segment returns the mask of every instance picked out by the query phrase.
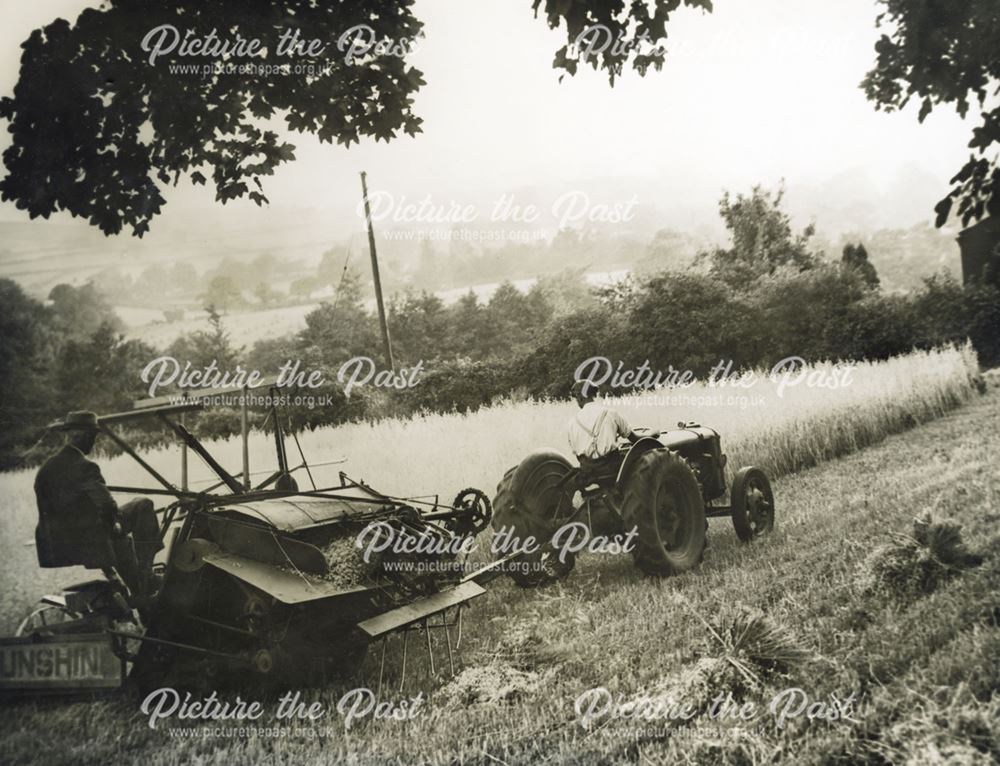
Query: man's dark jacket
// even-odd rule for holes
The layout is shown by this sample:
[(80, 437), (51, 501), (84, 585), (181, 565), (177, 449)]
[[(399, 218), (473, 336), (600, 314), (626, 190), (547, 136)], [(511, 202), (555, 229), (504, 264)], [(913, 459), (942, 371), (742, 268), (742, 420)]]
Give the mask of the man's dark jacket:
[(99, 568), (112, 565), (115, 560), (111, 543), (113, 527), (117, 513), (117, 504), (108, 490), (98, 465), (87, 459), (81, 451), (72, 445), (66, 445), (47, 460), (37, 474), (34, 484), (39, 513), (39, 522), (36, 532), (39, 562), (42, 567), (54, 567), (80, 565)]

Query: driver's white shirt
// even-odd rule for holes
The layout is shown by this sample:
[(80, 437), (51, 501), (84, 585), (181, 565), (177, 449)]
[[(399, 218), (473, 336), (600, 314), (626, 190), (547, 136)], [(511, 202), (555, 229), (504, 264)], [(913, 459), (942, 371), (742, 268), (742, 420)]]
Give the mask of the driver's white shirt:
[(631, 429), (621, 414), (598, 401), (592, 401), (583, 406), (569, 424), (569, 441), (574, 454), (594, 459), (603, 457), (615, 449), (619, 437), (627, 437)]

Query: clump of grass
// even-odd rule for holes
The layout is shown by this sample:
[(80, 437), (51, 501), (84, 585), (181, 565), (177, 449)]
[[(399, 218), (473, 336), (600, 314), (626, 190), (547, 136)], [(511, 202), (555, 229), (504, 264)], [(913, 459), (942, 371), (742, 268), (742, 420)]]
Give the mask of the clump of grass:
[(744, 679), (753, 684), (775, 676), (785, 676), (810, 659), (810, 654), (789, 629), (773, 620), (761, 611), (738, 607), (723, 610), (711, 623), (706, 622), (710, 637), (710, 644), (722, 659), (734, 667)]
[(736, 699), (742, 699), (763, 689), (766, 682), (776, 677), (787, 676), (800, 666), (809, 661), (812, 655), (787, 628), (779, 624), (759, 610), (735, 607), (723, 609), (711, 622), (695, 612), (707, 631), (702, 656), (671, 679), (670, 691), (674, 698), (682, 699), (704, 709), (717, 695), (729, 693)]
[(485, 655), (480, 663), (466, 668), (438, 692), (448, 707), (463, 707), (472, 704), (505, 704), (532, 695), (540, 689), (551, 673), (551, 666), (561, 661), (561, 654), (551, 648), (536, 626), (523, 620), (507, 623), (494, 649)]
[(876, 548), (865, 562), (863, 575), (859, 583), (862, 592), (869, 595), (883, 595), (899, 600), (907, 600), (931, 593), (948, 580), (965, 570), (979, 565), (983, 558), (968, 551), (961, 535), (961, 525), (948, 520), (936, 522), (928, 514), (914, 520), (911, 535), (897, 535), (889, 542)]
[(466, 668), (436, 693), (448, 708), (464, 708), (473, 704), (483, 704), (494, 705), (514, 702), (535, 693), (541, 689), (545, 679), (544, 675), (533, 671), (522, 670), (502, 661), (494, 661), (489, 663)]

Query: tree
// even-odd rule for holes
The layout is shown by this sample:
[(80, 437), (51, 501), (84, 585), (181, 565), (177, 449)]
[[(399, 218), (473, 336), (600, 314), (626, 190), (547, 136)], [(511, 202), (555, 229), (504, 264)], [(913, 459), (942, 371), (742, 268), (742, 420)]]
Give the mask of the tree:
[[(349, 3), (284, 0), (279, 4), (241, 0), (150, 2), (143, 0), (107, 0), (99, 9), (86, 8), (72, 24), (62, 18), (34, 31), (24, 43), (19, 78), (13, 97), (0, 98), (0, 118), (9, 120), (12, 143), (3, 155), (8, 174), (0, 183), (0, 199), (13, 201), (34, 218), (62, 211), (86, 218), (106, 234), (118, 234), (125, 226), (141, 238), (165, 203), (163, 188), (185, 176), (198, 185), (212, 181), (219, 202), (246, 196), (258, 205), (267, 203), (261, 179), (294, 157), (294, 148), (265, 124), (279, 114), (291, 131), (315, 133), (321, 141), (350, 145), (365, 137), (389, 141), (401, 131), (412, 136), (421, 131), (421, 119), (412, 113), (413, 94), (424, 84), (422, 73), (405, 62), (414, 40), (422, 35), (422, 23), (411, 13), (411, 0), (359, 0)], [(552, 66), (573, 75), (581, 62), (607, 72), (612, 85), (628, 61), (640, 75), (663, 66), (667, 21), (680, 4), (711, 11), (711, 0), (652, 0), (652, 4), (611, 0), (576, 2), (534, 0), (533, 7), (553, 29), (565, 22), (567, 41), (557, 52)], [(297, 34), (300, 46), (314, 39), (326, 44), (359, 27), (353, 41), (366, 48), (358, 57), (344, 56), (343, 49), (301, 67), (302, 59), (279, 55), (283, 35)], [(247, 75), (241, 64), (290, 65), (280, 76)], [(198, 48), (179, 54), (192, 39)]]
[(488, 354), (493, 334), (485, 309), (479, 304), (477, 294), (470, 288), (456, 303), (452, 308), (450, 314), (451, 326), (448, 335), (459, 355), (481, 359)]
[[(421, 34), (421, 24), (413, 15), (408, 1), (368, 0), (346, 3), (285, 0), (279, 4), (230, 0), (208, 3), (199, 0), (153, 3), (142, 0), (109, 0), (98, 9), (85, 8), (73, 24), (61, 18), (33, 32), (23, 44), (20, 73), (13, 97), (0, 99), (0, 118), (9, 120), (12, 144), (3, 154), (8, 174), (0, 183), (0, 196), (36, 217), (63, 210), (86, 218), (108, 235), (128, 227), (140, 238), (164, 205), (163, 187), (185, 176), (198, 185), (212, 178), (217, 202), (246, 196), (259, 205), (267, 202), (260, 179), (294, 157), (294, 148), (264, 124), (280, 114), (291, 131), (315, 133), (321, 141), (351, 145), (365, 136), (389, 141), (401, 130), (414, 136), (422, 122), (411, 111), (412, 95), (423, 84), (422, 73), (406, 64), (405, 58), (376, 47), (354, 59), (334, 50), (321, 59), (278, 55), (278, 47), (285, 32), (328, 43), (361, 24), (375, 43), (409, 44)], [(224, 64), (289, 64), (289, 71), (277, 76), (248, 74)], [(201, 44), (197, 55), (180, 56), (177, 42), (188, 33)], [(236, 54), (237, 34), (245, 43), (259, 39), (257, 56)], [(177, 63), (194, 68), (190, 72), (173, 71)], [(218, 55), (224, 44), (231, 46), (227, 58)]]
[(594, 307), (598, 301), (594, 289), (586, 282), (584, 268), (567, 268), (555, 274), (540, 277), (538, 281), (532, 288), (529, 295), (539, 294), (550, 307), (552, 315), (563, 315)]
[(354, 356), (371, 356), (373, 348), (378, 347), (377, 322), (364, 308), (360, 279), (355, 270), (348, 270), (340, 284), (332, 302), (325, 301), (305, 316), (306, 326), (299, 335), (299, 342), (304, 358), (304, 364), (332, 368), (340, 365)]
[(974, 104), (982, 109), (980, 125), (974, 129), (969, 146), (974, 152), (952, 180), (952, 191), (936, 205), (936, 225), (940, 227), (947, 221), (955, 201), (964, 226), (986, 214), (1000, 215), (1000, 172), (995, 153), (992, 158), (985, 155), (1000, 142), (1000, 104), (986, 109), (986, 101), (1000, 79), (1000, 11), (995, 0), (880, 0), (885, 10), (876, 18), (877, 27), (890, 29), (876, 43), (877, 62), (862, 83), (867, 96), (880, 110), (891, 111), (903, 108), (914, 97), (921, 103), (918, 119), (922, 122), (937, 105), (951, 104), (963, 118)]
[(232, 277), (225, 275), (218, 275), (211, 279), (205, 292), (201, 297), (207, 307), (206, 310), (210, 312), (220, 309), (225, 312), (241, 303), (242, 299), (242, 294)]
[(84, 408), (106, 413), (129, 408), (133, 399), (141, 397), (143, 386), (140, 376), (142, 368), (158, 355), (153, 348), (137, 340), (126, 340), (111, 323), (103, 323), (85, 339), (71, 339), (61, 348), (55, 370), (56, 399), (62, 412)]
[(132, 300), (138, 297), (144, 302), (154, 303), (162, 299), (164, 295), (169, 289), (169, 277), (167, 269), (159, 263), (154, 263), (144, 269), (133, 285)]
[(0, 410), (0, 467), (9, 467), (10, 461), (7, 452), (23, 433), (23, 429), (38, 424), (49, 411), (51, 404), (47, 389), (46, 378), (51, 367), (51, 345), (54, 341), (49, 325), (51, 312), (43, 304), (27, 295), (16, 282), (0, 278), (0, 305), (4, 306), (0, 314), (0, 390), (2, 394), (2, 406)]
[(1000, 289), (993, 285), (980, 282), (963, 285), (950, 274), (942, 272), (925, 279), (923, 289), (912, 295), (914, 324), (919, 346), (928, 348), (950, 342), (963, 343), (968, 337), (976, 348), (983, 367), (991, 367), (1000, 363)]
[(239, 363), (243, 348), (234, 347), (229, 333), (221, 316), (215, 306), (210, 305), (206, 308), (209, 330), (200, 330), (178, 337), (167, 349), (167, 355), (177, 359), (182, 366), (189, 361), (193, 368), (206, 368), (214, 361), (219, 370), (230, 371)]
[(632, 335), (613, 358), (625, 360), (627, 366), (635, 366), (647, 359), (653, 369), (666, 370), (671, 366), (679, 370), (691, 369), (696, 375), (704, 375), (722, 359), (733, 360), (738, 367), (748, 363), (757, 351), (756, 335), (760, 329), (741, 294), (735, 294), (724, 284), (710, 276), (688, 272), (663, 272), (645, 282), (627, 319)]
[(397, 294), (391, 299), (389, 307), (389, 324), (392, 329), (392, 342), (396, 360), (408, 364), (445, 355), (449, 349), (451, 340), (448, 336), (448, 314), (441, 299), (435, 295), (424, 291), (419, 294), (409, 291), (401, 296)]
[(536, 396), (552, 396), (563, 398), (569, 395), (576, 369), (583, 361), (595, 356), (603, 356), (616, 361), (627, 359), (631, 362), (635, 329), (622, 313), (610, 311), (606, 306), (601, 305), (553, 318), (533, 351), (511, 363), (510, 383)]
[(655, 233), (653, 240), (646, 247), (645, 252), (635, 265), (635, 270), (640, 273), (653, 274), (659, 271), (668, 270), (681, 270), (690, 265), (697, 253), (697, 246), (688, 234), (670, 229), (661, 229)]
[(134, 283), (132, 277), (112, 265), (104, 268), (92, 277), (91, 281), (99, 292), (107, 299), (113, 302), (128, 300), (133, 294)]
[(485, 309), (486, 328), (489, 332), (483, 346), (475, 350), (482, 356), (502, 355), (506, 353), (523, 351), (532, 348), (537, 335), (551, 317), (552, 309), (541, 290), (534, 290), (527, 295), (518, 290), (510, 281), (504, 281), (497, 287)]
[(267, 282), (261, 281), (254, 288), (253, 293), (259, 304), (263, 307), (267, 307), (281, 295)]
[(342, 274), (347, 266), (348, 253), (343, 249), (338, 247), (327, 249), (323, 254), (316, 270), (316, 277), (318, 284), (329, 285), (336, 287), (340, 280)]
[(229, 278), (238, 290), (251, 289), (258, 280), (258, 275), (255, 269), (242, 260), (238, 260), (231, 256), (224, 256), (212, 270), (206, 273), (206, 278), (210, 280), (218, 276)]
[(869, 233), (851, 232), (842, 236), (838, 248), (830, 247), (826, 253), (830, 258), (839, 256), (845, 246), (863, 243), (872, 265), (876, 270), (881, 287), (890, 290), (920, 290), (923, 286), (923, 277), (946, 269), (960, 277), (960, 250), (954, 235), (937, 228), (927, 222), (921, 222), (907, 229), (880, 229)]
[[(552, 66), (574, 76), (580, 63), (588, 64), (596, 70), (605, 70), (611, 83), (621, 74), (626, 63), (631, 63), (633, 69), (643, 77), (650, 67), (658, 71), (662, 68), (666, 53), (663, 44), (667, 38), (666, 26), (672, 13), (682, 5), (712, 11), (712, 0), (655, 0), (651, 3), (641, 2), (624, 3), (619, 0), (589, 0), (585, 2), (567, 2), (563, 0), (544, 0), (544, 15), (550, 28), (558, 28), (564, 21), (566, 26), (566, 44), (556, 52)], [(536, 16), (543, 5), (543, 0), (534, 0), (533, 6)]]
[(791, 355), (801, 356), (810, 362), (848, 356), (853, 349), (861, 348), (860, 340), (843, 331), (849, 327), (852, 307), (872, 292), (856, 270), (840, 268), (837, 264), (825, 262), (805, 271), (784, 270), (771, 278), (758, 280), (752, 293), (745, 295), (750, 307), (742, 319), (753, 339), (740, 345), (741, 353), (746, 346), (752, 352), (746, 362), (769, 366)]
[(250, 265), (251, 270), (255, 278), (262, 280), (270, 280), (278, 267), (279, 263), (276, 257), (269, 253), (262, 253), (253, 259)]
[(860, 243), (854, 245), (849, 243), (843, 247), (841, 262), (843, 267), (856, 272), (870, 289), (875, 289), (879, 287), (880, 281), (874, 266), (870, 261), (864, 244)]
[(52, 304), (54, 324), (57, 330), (72, 338), (80, 338), (88, 336), (94, 332), (103, 324), (107, 324), (117, 331), (124, 329), (123, 323), (93, 283), (89, 282), (80, 287), (64, 284), (56, 285), (50, 292), (48, 297)]
[(773, 274), (780, 268), (803, 270), (813, 267), (819, 258), (809, 250), (808, 241), (814, 232), (811, 225), (797, 235), (793, 233), (789, 217), (781, 208), (784, 191), (783, 187), (772, 193), (756, 185), (749, 196), (738, 193), (735, 197), (726, 192), (719, 203), (720, 214), (729, 232), (732, 244), (729, 249), (717, 248), (708, 253), (703, 253), (698, 257), (709, 261), (712, 274), (733, 287), (744, 288), (760, 277)]
[(309, 301), (313, 293), (321, 287), (318, 278), (311, 276), (303, 276), (292, 281), (289, 287), (289, 294), (303, 301)]
[(168, 277), (168, 283), (172, 290), (183, 295), (192, 295), (200, 279), (198, 273), (194, 266), (189, 261), (175, 261), (172, 265)]

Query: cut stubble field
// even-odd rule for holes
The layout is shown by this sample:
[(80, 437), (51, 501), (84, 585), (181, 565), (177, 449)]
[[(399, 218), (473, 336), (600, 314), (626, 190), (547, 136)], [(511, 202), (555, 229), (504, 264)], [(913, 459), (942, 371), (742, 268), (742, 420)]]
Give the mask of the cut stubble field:
[[(431, 677), (425, 662), (410, 672), (404, 696), (430, 695), (412, 721), (363, 721), (347, 730), (337, 715), (327, 716), (323, 737), (171, 737), (168, 723), (150, 731), (134, 696), (92, 701), (12, 702), (0, 723), (0, 762), (7, 763), (360, 763), (728, 763), (939, 762), (990, 763), (997, 759), (1000, 634), (996, 594), (1000, 591), (1000, 392), (974, 393), (972, 352), (950, 349), (856, 368), (853, 385), (835, 390), (790, 388), (779, 398), (772, 383), (739, 393), (764, 396), (754, 408), (712, 399), (721, 392), (700, 388), (675, 393), (701, 402), (620, 403), (632, 423), (660, 427), (695, 419), (720, 430), (731, 467), (754, 462), (776, 476), (777, 529), (767, 538), (742, 546), (726, 520), (713, 521), (705, 563), (695, 571), (662, 581), (641, 577), (627, 556), (584, 556), (568, 579), (532, 592), (497, 580), (466, 614), (459, 676)], [(346, 472), (393, 493), (454, 492), (469, 484), (491, 489), (505, 470), (535, 446), (562, 446), (570, 404), (520, 403), (500, 405), (469, 416), (450, 415), (355, 425), (304, 435), (303, 444), (314, 460), (348, 454)], [(685, 724), (599, 718), (587, 729), (578, 722), (574, 700), (596, 686), (623, 700), (668, 692), (702, 706), (722, 691), (761, 706), (785, 688), (799, 687), (817, 702), (856, 695), (850, 719), (777, 722), (766, 714), (749, 724), (698, 717)], [(913, 519), (925, 514), (963, 524), (963, 537), (983, 562), (926, 591), (905, 595), (863, 588), (876, 549), (911, 533)], [(0, 476), (0, 492), (5, 499), (2, 615), (7, 630), (42, 591), (80, 578), (84, 570), (37, 571), (28, 539), (35, 519), (30, 473)], [(755, 657), (736, 627), (761, 626), (788, 656)], [(376, 682), (378, 665), (370, 657), (355, 683), (306, 693), (333, 709), (344, 690)], [(139, 478), (122, 459), (113, 459), (104, 472), (112, 484)], [(157, 451), (153, 465), (171, 469), (175, 456)], [(238, 461), (235, 443), (220, 450), (229, 466)], [(261, 468), (267, 444), (262, 440), (253, 451)], [(750, 662), (747, 677), (732, 670)], [(387, 664), (399, 667), (396, 647)]]

